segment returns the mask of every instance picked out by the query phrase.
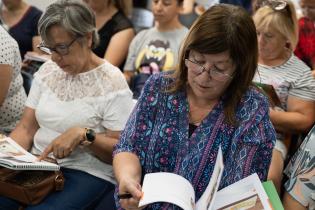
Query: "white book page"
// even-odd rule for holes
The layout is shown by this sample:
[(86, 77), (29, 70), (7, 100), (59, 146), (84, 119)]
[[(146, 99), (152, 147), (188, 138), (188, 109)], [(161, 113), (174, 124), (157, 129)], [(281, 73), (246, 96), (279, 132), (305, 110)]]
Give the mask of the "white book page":
[(0, 158), (4, 158), (9, 157), (10, 159), (14, 159), (25, 162), (35, 162), (37, 158), (35, 156), (28, 152), (18, 144), (12, 139), (10, 137), (0, 138)]
[(206, 189), (196, 204), (196, 210), (207, 210), (205, 209), (211, 210), (212, 208), (213, 202), (216, 196), (216, 193), (218, 189), (220, 183), (224, 168), (222, 151), (220, 145), (214, 169), (209, 183)]
[(251, 208), (256, 209), (273, 210), (269, 203), (268, 197), (264, 190), (258, 175), (255, 173), (219, 191), (214, 201), (213, 209), (219, 210), (223, 210), (242, 209), (247, 209)]
[(56, 164), (45, 161), (38, 161), (36, 156), (33, 155), (27, 151), (12, 139), (9, 137), (3, 137), (5, 138), (0, 138), (0, 165), (11, 169), (26, 170), (58, 170), (61, 168)]
[(173, 173), (159, 172), (157, 173), (150, 173), (145, 175), (142, 188), (143, 196), (139, 203), (139, 207), (144, 206), (151, 203), (158, 202), (163, 202), (172, 203), (180, 207), (185, 210), (194, 210), (195, 200), (195, 193), (193, 188), (189, 181), (182, 177)]

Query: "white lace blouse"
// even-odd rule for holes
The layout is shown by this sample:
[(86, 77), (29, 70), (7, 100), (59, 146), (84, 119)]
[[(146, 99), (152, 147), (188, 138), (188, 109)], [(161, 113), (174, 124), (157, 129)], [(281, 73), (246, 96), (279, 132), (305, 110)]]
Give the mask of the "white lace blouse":
[[(98, 67), (89, 71), (74, 76), (70, 75), (63, 71), (51, 60), (43, 64), (35, 76), (27, 101), (25, 106), (35, 109), (35, 116), (40, 127), (34, 137), (34, 141), (32, 151), (36, 154), (41, 154), (51, 141), (71, 127), (76, 126), (93, 128), (97, 133), (105, 131), (105, 128), (116, 131), (122, 130), (133, 108), (132, 94), (124, 77), (120, 70), (106, 61)], [(111, 165), (106, 164), (98, 159), (86, 148), (77, 147), (69, 157), (57, 160), (60, 166), (84, 171), (98, 177), (114, 183), (114, 179)]]

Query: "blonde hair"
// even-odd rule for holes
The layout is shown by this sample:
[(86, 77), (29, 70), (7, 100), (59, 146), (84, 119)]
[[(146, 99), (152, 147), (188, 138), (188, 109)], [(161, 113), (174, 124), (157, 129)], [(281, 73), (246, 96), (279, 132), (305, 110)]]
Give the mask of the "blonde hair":
[(283, 9), (279, 10), (274, 9), (268, 5), (260, 8), (257, 10), (253, 17), (256, 27), (258, 30), (262, 28), (270, 28), (276, 31), (281, 34), (281, 35), (287, 39), (290, 45), (289, 48), (293, 51), (295, 48), (297, 44), (298, 40), (298, 26), (296, 12), (295, 8), (292, 2), (288, 0), (286, 0), (287, 5)]

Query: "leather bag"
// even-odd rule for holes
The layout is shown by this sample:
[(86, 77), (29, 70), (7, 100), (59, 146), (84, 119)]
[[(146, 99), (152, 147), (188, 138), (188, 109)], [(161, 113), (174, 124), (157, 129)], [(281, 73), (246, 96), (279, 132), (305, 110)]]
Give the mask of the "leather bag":
[(55, 171), (23, 170), (14, 170), (2, 167), (0, 167), (0, 195), (13, 199), (19, 202), (24, 205), (32, 205), (40, 203), (48, 194), (54, 191), (62, 191), (64, 184), (64, 179), (63, 175), (61, 171)]

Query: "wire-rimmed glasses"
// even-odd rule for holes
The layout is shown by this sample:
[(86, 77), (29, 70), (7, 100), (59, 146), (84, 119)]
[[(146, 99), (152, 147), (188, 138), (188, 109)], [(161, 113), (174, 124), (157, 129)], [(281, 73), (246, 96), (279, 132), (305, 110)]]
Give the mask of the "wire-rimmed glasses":
[(202, 65), (196, 62), (189, 59), (185, 59), (185, 63), (186, 67), (190, 69), (191, 71), (197, 75), (199, 75), (203, 73), (203, 72), (207, 72), (211, 77), (212, 78), (218, 81), (225, 81), (233, 78), (233, 75), (228, 74), (223, 72), (215, 67), (209, 70), (209, 71)]
[(46, 53), (50, 55), (54, 52), (58, 53), (58, 54), (63, 56), (69, 54), (69, 49), (72, 44), (79, 38), (77, 37), (75, 38), (68, 44), (58, 44), (54, 47), (50, 47), (46, 46), (42, 41), (37, 47), (37, 48)]

